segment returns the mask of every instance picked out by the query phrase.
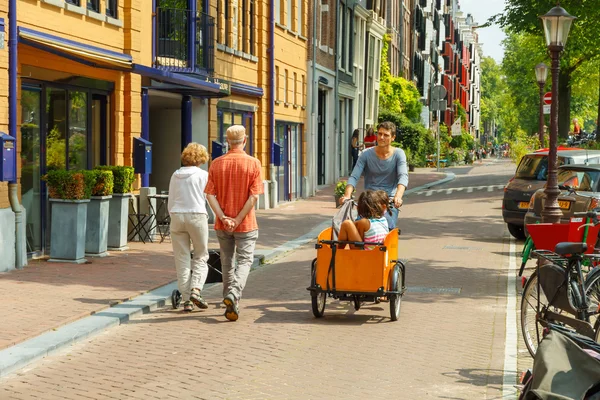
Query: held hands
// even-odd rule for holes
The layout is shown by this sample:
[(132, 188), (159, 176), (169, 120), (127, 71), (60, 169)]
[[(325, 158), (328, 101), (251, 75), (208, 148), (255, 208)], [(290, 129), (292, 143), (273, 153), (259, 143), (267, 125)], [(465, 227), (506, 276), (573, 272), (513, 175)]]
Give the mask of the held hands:
[(239, 225), (241, 223), (236, 220), (238, 219), (228, 217), (224, 216), (220, 218), (228, 232), (233, 232)]

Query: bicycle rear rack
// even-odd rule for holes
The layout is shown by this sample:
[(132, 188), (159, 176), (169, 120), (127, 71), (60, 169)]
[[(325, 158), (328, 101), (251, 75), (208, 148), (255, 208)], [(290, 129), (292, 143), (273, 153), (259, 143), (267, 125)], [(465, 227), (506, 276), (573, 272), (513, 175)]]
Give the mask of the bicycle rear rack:
[(546, 250), (534, 250), (533, 252), (540, 257), (541, 257), (556, 265), (566, 268), (568, 267), (569, 259), (554, 252)]

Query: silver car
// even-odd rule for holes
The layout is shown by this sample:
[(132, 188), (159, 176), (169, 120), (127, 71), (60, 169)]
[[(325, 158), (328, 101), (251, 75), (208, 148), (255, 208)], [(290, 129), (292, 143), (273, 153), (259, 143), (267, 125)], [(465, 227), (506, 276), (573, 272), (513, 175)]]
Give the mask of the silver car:
[[(561, 190), (558, 201), (563, 214), (561, 218), (561, 223), (568, 223), (575, 212), (584, 212), (598, 207), (600, 203), (600, 164), (592, 164), (588, 165), (580, 164), (572, 164), (559, 167), (558, 172), (558, 183)], [(525, 224), (533, 224), (541, 221), (541, 214), (545, 204), (546, 196), (543, 188), (536, 191), (532, 196), (530, 200), (528, 210), (525, 216)], [(575, 192), (567, 190), (570, 188), (575, 190)]]

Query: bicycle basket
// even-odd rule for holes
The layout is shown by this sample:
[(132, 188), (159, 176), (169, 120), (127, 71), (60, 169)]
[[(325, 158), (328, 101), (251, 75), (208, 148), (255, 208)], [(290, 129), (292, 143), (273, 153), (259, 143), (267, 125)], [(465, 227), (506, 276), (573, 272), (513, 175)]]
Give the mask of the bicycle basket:
[[(574, 217), (570, 219), (570, 223), (564, 224), (541, 223), (539, 224), (527, 224), (527, 229), (532, 239), (537, 250), (545, 250), (554, 251), (557, 244), (563, 242), (582, 242), (585, 229), (583, 225), (587, 222), (585, 218)], [(588, 246), (586, 254), (592, 253), (597, 242), (600, 225), (596, 226), (589, 225), (587, 238), (586, 242)]]

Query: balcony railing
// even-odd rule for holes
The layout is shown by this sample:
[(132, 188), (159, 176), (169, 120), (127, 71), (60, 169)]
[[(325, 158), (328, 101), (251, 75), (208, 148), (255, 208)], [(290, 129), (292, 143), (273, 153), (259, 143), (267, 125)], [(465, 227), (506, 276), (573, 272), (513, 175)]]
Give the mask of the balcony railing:
[(204, 13), (193, 13), (189, 10), (183, 9), (157, 8), (156, 15), (156, 29), (155, 46), (156, 52), (154, 63), (156, 67), (165, 67), (176, 70), (193, 71), (199, 69), (211, 73), (214, 68), (214, 18)]

